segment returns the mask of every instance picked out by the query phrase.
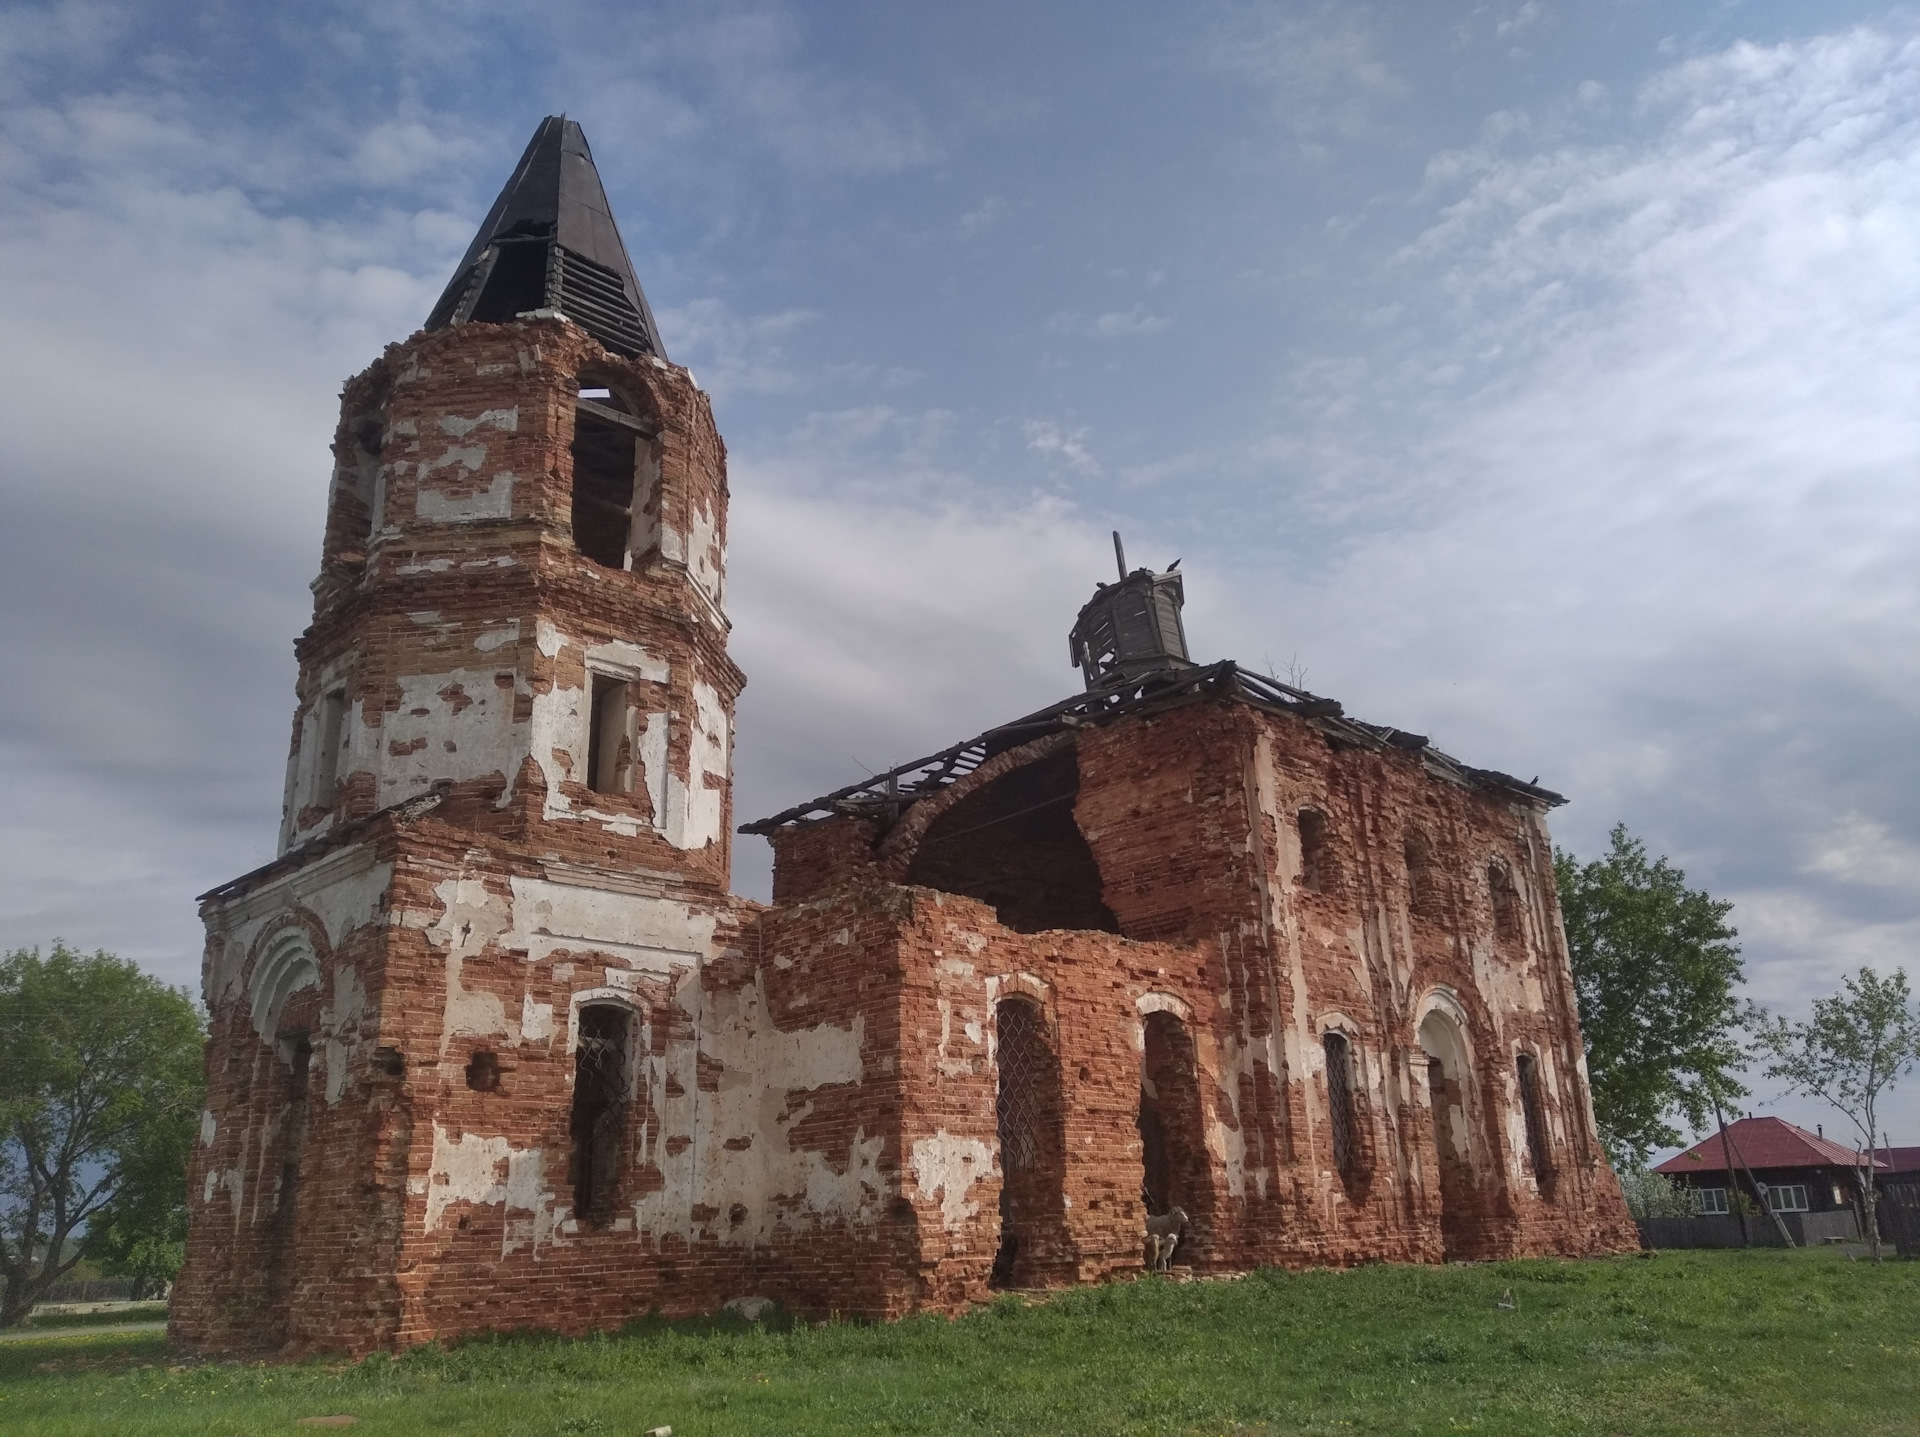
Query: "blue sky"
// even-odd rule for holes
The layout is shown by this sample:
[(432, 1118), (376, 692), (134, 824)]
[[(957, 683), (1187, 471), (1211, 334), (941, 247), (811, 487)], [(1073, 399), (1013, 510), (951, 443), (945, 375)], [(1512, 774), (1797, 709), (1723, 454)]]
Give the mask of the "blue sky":
[[(291, 706), (291, 639), (306, 623), (338, 384), (422, 320), (538, 118), (562, 110), (582, 120), (671, 354), (709, 388), (732, 455), (734, 652), (750, 676), (738, 737), (739, 815), (755, 817), (1060, 697), (1075, 685), (1063, 637), (1120, 527), (1136, 560), (1185, 560), (1195, 653), (1297, 674), (1356, 713), (1568, 793), (1555, 834), (1585, 855), (1621, 820), (1737, 909), (1754, 997), (1796, 1011), (1854, 964), (1911, 965), (1920, 949), (1920, 144), (1920, 15), (1886, 5), (1686, 3), (703, 5), (0, 5), (0, 605), (1, 942), (106, 945), (182, 982), (199, 967), (192, 896), (270, 855)], [(765, 892), (766, 847), (741, 839), (738, 886)], [(1920, 1143), (1920, 1084), (1894, 1108), (1895, 1139)]]

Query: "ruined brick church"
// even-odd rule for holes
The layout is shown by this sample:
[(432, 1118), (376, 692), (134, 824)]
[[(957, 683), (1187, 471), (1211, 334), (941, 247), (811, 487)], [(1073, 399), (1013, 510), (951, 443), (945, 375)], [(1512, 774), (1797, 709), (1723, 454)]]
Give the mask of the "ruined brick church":
[(297, 698), (277, 859), (204, 896), (208, 1103), (190, 1170), (191, 1241), (173, 1302), (173, 1337), (200, 1347), (365, 1350), (524, 1324), (575, 1332), (765, 1296), (809, 1315), (959, 1311), (995, 1287), (1084, 1283), (1140, 1272), (1147, 1213), (1187, 1213), (1175, 1261), (1196, 1270), (1612, 1252), (1638, 1243), (1595, 1133), (1545, 820), (1555, 793), (1452, 760), (1415, 735), (1350, 719), (1334, 702), (1186, 651), (1180, 574), (1120, 566), (1071, 629), (1081, 692), (912, 764), (747, 826), (777, 853), (771, 906), (729, 894), (733, 712), (745, 679), (727, 655), (725, 452), (704, 394), (666, 355), (577, 123), (544, 121), (423, 328), (344, 386), (313, 622), (298, 642)]

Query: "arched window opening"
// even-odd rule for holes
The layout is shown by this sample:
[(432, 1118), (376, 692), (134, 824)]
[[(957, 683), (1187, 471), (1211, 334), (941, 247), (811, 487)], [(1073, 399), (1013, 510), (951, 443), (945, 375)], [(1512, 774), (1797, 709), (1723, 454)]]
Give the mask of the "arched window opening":
[(996, 1123), (1001, 1165), (1000, 1240), (989, 1281), (996, 1287), (1034, 1286), (1060, 1262), (1064, 1238), (1064, 1164), (1063, 1106), (1060, 1071), (1039, 1006), (1022, 998), (999, 1001), (995, 1009), (995, 1053), (997, 1070)]
[(635, 499), (638, 448), (643, 429), (618, 389), (588, 372), (581, 375), (577, 386), (573, 445), (572, 524), (576, 549), (600, 566), (627, 569)]
[(1365, 1176), (1355, 1090), (1354, 1057), (1350, 1042), (1344, 1034), (1330, 1030), (1322, 1039), (1326, 1071), (1329, 1124), (1334, 1167), (1349, 1186)]
[(1404, 848), (1409, 908), (1415, 915), (1426, 918), (1438, 917), (1441, 905), (1440, 875), (1432, 855), (1432, 848), (1425, 836), (1417, 832), (1410, 832), (1406, 837)]
[(1158, 1012), (1148, 1015), (1144, 1023), (1139, 1124), (1143, 1156), (1142, 1197), (1148, 1216), (1160, 1216), (1177, 1207), (1188, 1215), (1189, 1223), (1175, 1254), (1184, 1263), (1200, 1243), (1211, 1200), (1196, 1050), (1190, 1031), (1173, 1013)]
[(1544, 1196), (1551, 1197), (1554, 1175), (1536, 1060), (1529, 1054), (1522, 1053), (1516, 1057), (1516, 1069), (1527, 1143), (1529, 1165)]
[(1119, 924), (1103, 900), (1101, 875), (1092, 853), (1072, 814), (1080, 780), (1074, 752), (1068, 748), (1013, 770), (961, 800), (931, 824), (918, 844), (905, 881), (978, 899), (994, 906), (999, 923), (1018, 932), (1073, 929), (1119, 932)]
[(1509, 871), (1498, 862), (1487, 867), (1487, 878), (1491, 900), (1496, 941), (1502, 943), (1519, 942), (1522, 936), (1518, 900)]
[(1485, 1255), (1478, 1221), (1471, 1135), (1466, 1112), (1471, 1099), (1471, 1082), (1464, 1041), (1452, 1017), (1436, 1009), (1423, 1018), (1417, 1035), (1420, 1052), (1425, 1059), (1430, 1115), (1436, 1167), (1443, 1255), (1447, 1260), (1470, 1259)]
[(618, 1187), (624, 1141), (629, 1068), (630, 1014), (622, 1007), (600, 1003), (580, 1009), (575, 1057), (575, 1080), (570, 1122), (572, 1149), (570, 1172), (575, 1217), (599, 1226), (610, 1219), (618, 1202)]
[(1309, 891), (1321, 893), (1334, 892), (1338, 884), (1331, 847), (1330, 826), (1324, 813), (1311, 807), (1298, 810), (1297, 820), (1302, 862), (1300, 886)]

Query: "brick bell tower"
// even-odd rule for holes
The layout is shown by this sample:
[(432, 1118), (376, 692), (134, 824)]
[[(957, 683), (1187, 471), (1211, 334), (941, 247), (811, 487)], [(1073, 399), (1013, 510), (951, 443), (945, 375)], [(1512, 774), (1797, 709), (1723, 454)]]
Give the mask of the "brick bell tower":
[[(175, 1338), (204, 1347), (351, 1348), (408, 1341), (442, 1329), (477, 1275), (524, 1287), (533, 1273), (492, 1272), (516, 1251), (553, 1281), (605, 1264), (593, 1241), (621, 1222), (583, 1220), (608, 1182), (595, 1137), (627, 1098), (579, 1066), (598, 1053), (631, 1089), (698, 1011), (699, 973), (737, 933), (743, 906), (729, 897), (732, 715), (745, 679), (726, 654), (726, 456), (705, 395), (666, 355), (578, 123), (558, 116), (542, 122), (425, 326), (344, 386), (313, 622), (297, 643), (297, 698), (277, 859), (204, 897), (209, 1100), (192, 1166), (190, 1250), (172, 1312)], [(466, 1203), (506, 1212), (507, 1230), (469, 1235)]]

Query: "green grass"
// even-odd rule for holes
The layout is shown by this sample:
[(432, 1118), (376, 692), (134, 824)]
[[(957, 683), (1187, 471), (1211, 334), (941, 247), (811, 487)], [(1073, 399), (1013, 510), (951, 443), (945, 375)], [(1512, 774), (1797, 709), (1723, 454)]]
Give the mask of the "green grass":
[[(1157, 1280), (1064, 1292), (1031, 1306), (1012, 1296), (957, 1322), (928, 1316), (888, 1326), (644, 1322), (621, 1334), (569, 1341), (527, 1333), (353, 1363), (204, 1364), (170, 1351), (158, 1337), (80, 1337), (0, 1345), (0, 1430), (10, 1434), (290, 1433), (303, 1415), (357, 1414), (356, 1433), (627, 1434), (670, 1423), (677, 1437), (773, 1433), (1303, 1433), (1664, 1434), (1920, 1433), (1920, 1262), (1873, 1268), (1829, 1251), (1676, 1253), (1579, 1263), (1536, 1261), (1449, 1268), (1373, 1267), (1350, 1272), (1258, 1273), (1238, 1281), (1180, 1284)], [(1510, 1288), (1518, 1308), (1497, 1306)]]
[(28, 1328), (60, 1328), (107, 1325), (167, 1320), (168, 1308), (166, 1302), (145, 1302), (118, 1306), (110, 1310), (69, 1314), (53, 1313), (30, 1316), (23, 1325)]

